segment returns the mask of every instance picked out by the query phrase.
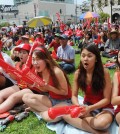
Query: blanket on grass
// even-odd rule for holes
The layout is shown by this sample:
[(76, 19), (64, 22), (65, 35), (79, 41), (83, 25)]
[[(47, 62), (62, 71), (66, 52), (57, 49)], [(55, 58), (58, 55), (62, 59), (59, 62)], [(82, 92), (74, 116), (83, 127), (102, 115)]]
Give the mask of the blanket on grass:
[[(79, 129), (73, 127), (62, 120), (56, 123), (48, 123), (46, 124), (47, 128), (51, 130), (56, 132), (56, 134), (90, 134), (90, 133), (83, 131)], [(109, 129), (110, 133), (111, 134), (118, 134), (118, 127), (115, 122), (114, 120)], [(79, 96), (78, 95), (79, 101), (80, 102), (78, 103), (83, 104), (83, 97)], [(35, 113), (36, 117), (40, 120), (42, 119), (41, 116), (40, 116)]]

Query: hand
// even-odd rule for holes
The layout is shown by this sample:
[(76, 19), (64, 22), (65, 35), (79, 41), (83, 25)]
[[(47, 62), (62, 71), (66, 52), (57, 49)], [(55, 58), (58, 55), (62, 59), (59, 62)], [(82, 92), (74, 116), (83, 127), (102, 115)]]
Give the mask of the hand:
[(15, 80), (18, 78), (14, 75), (10, 73), (8, 73), (11, 78)]
[(90, 111), (89, 106), (82, 106), (84, 107), (82, 111), (81, 109), (81, 114), (80, 112), (79, 117), (85, 117), (89, 115)]
[(57, 58), (58, 61), (63, 61), (63, 59), (61, 58)]
[(41, 91), (44, 92), (48, 92), (47, 88), (48, 89), (47, 85), (48, 87), (47, 83), (43, 84), (44, 85), (39, 85), (35, 83), (34, 84), (30, 85), (32, 84), (28, 84), (28, 87), (31, 88), (31, 89), (36, 87), (37, 88)]

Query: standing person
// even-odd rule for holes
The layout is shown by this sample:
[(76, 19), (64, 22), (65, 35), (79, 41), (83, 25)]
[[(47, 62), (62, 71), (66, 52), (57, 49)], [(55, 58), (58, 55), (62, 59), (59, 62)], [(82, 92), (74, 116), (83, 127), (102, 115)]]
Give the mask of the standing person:
[(79, 105), (78, 98), (78, 93), (80, 88), (85, 94), (84, 97), (84, 104), (86, 107), (86, 111), (81, 114), (79, 118), (72, 118), (68, 115), (63, 117), (66, 122), (79, 129), (92, 133), (97, 134), (104, 133), (104, 131), (108, 129), (113, 120), (113, 116), (114, 112), (112, 105), (110, 104), (111, 90), (112, 86), (111, 85), (110, 74), (109, 76), (108, 70), (104, 69), (102, 63), (100, 53), (96, 45), (90, 44), (92, 45), (84, 45), (82, 50), (81, 53), (81, 59), (80, 64), (78, 68), (75, 73), (74, 78), (73, 90), (72, 95), (72, 103), (76, 105)]
[(116, 117), (115, 117), (117, 124), (119, 127), (119, 134), (120, 132), (120, 52), (119, 50), (117, 57), (116, 63), (117, 63), (118, 68), (114, 74), (113, 79), (113, 84), (112, 97), (111, 102), (113, 105), (117, 105), (117, 109), (116, 107), (115, 112)]
[[(49, 120), (48, 113), (48, 109), (53, 106), (60, 105), (66, 105), (69, 103), (71, 103), (71, 89), (70, 84), (66, 75), (59, 67), (57, 63), (51, 58), (50, 54), (47, 49), (41, 46), (42, 47), (38, 47), (33, 51), (32, 58), (32, 65), (33, 65), (38, 76), (39, 76), (45, 81), (45, 85), (43, 86), (38, 87), (41, 91), (46, 92), (48, 92), (48, 95), (38, 95), (31, 93), (26, 94), (23, 96), (23, 100), (26, 105), (29, 106), (31, 110), (36, 112), (40, 114), (45, 120)], [(61, 81), (62, 79), (62, 83)]]
[(57, 58), (58, 56), (57, 61), (60, 61), (59, 66), (60, 64), (60, 66), (66, 73), (70, 73), (74, 71), (75, 69), (75, 51), (73, 47), (67, 44), (68, 42), (68, 37), (64, 34), (63, 33), (60, 37), (60, 42), (61, 46), (58, 47), (57, 54)]

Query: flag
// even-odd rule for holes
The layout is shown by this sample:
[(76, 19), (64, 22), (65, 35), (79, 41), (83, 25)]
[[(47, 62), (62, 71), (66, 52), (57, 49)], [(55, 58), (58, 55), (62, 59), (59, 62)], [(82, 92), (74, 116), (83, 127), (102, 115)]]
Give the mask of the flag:
[(58, 13), (56, 13), (57, 20), (60, 22), (61, 22), (60, 14)]

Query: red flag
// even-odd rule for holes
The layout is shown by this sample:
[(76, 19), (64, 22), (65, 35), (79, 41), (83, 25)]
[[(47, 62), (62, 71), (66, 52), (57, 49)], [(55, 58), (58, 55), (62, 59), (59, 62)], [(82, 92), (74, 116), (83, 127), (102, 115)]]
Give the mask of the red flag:
[(58, 13), (56, 13), (57, 20), (60, 22), (61, 22), (60, 14)]

